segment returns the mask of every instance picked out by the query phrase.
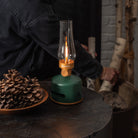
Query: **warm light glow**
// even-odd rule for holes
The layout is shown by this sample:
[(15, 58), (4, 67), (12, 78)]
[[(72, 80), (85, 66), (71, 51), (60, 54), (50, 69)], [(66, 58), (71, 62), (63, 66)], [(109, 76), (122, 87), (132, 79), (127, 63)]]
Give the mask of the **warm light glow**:
[(67, 35), (65, 38), (65, 62), (67, 65), (68, 61), (68, 50), (67, 39)]

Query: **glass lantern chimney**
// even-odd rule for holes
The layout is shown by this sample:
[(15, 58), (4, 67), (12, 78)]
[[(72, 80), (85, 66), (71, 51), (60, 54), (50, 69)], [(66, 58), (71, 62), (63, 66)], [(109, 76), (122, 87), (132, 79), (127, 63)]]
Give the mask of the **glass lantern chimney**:
[(73, 33), (72, 20), (62, 20), (64, 21), (60, 21), (60, 38), (59, 43), (58, 56), (59, 60), (64, 60), (65, 64), (69, 64), (70, 60), (72, 61), (73, 60), (74, 62), (76, 55), (74, 44)]

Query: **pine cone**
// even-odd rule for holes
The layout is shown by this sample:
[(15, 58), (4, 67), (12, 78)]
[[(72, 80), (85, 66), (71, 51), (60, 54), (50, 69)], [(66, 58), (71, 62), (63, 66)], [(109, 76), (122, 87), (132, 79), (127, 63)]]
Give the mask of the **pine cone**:
[(40, 85), (37, 78), (33, 78), (31, 79), (28, 75), (27, 77), (23, 77), (17, 70), (13, 69), (9, 70), (8, 69), (8, 74), (4, 74), (4, 80), (3, 78), (0, 82), (0, 109), (12, 109), (25, 107), (30, 106), (37, 103), (41, 101), (43, 97), (43, 94), (40, 88)]

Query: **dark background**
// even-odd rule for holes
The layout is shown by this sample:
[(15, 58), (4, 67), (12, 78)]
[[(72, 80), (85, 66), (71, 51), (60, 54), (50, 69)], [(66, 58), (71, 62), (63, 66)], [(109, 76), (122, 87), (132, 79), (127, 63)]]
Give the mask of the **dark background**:
[(101, 18), (101, 0), (53, 0), (53, 6), (55, 11), (61, 19), (72, 19), (73, 21), (74, 38), (75, 40), (79, 40), (82, 43), (87, 45), (88, 43), (88, 36), (89, 38), (91, 36), (96, 37), (96, 51), (98, 55), (97, 58), (100, 62), (101, 56)]

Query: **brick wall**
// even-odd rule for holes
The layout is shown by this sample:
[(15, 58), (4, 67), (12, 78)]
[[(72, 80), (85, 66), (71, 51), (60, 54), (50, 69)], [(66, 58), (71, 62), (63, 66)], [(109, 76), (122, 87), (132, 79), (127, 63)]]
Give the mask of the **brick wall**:
[[(111, 60), (112, 55), (115, 43), (115, 37), (116, 21), (116, 13), (115, 4), (115, 0), (103, 0), (102, 3), (102, 33), (101, 50), (101, 62), (103, 66), (109, 66), (109, 64)], [(138, 26), (138, 22), (137, 22), (135, 36), (134, 49), (135, 49), (135, 85), (138, 89), (138, 54), (136, 54), (137, 51), (138, 53), (138, 39), (137, 40), (136, 38), (138, 38)], [(124, 36), (124, 33), (123, 34)]]

